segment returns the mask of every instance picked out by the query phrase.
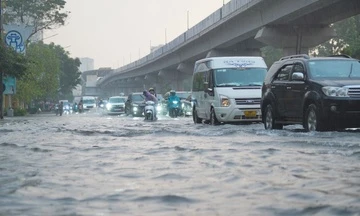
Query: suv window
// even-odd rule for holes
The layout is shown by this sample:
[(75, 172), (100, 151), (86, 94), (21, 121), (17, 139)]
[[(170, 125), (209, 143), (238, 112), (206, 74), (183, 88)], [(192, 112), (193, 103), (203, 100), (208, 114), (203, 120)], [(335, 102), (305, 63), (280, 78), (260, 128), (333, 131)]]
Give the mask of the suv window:
[(289, 80), (289, 77), (292, 69), (292, 65), (286, 65), (281, 68), (280, 69), (278, 73), (274, 79), (274, 81), (285, 81)]

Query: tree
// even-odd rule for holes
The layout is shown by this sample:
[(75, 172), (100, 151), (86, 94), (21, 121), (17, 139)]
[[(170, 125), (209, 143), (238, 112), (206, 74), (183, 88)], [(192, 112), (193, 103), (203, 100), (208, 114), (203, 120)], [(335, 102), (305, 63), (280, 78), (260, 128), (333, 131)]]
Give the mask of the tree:
[(5, 15), (5, 23), (19, 23), (34, 27), (34, 30), (27, 40), (32, 36), (38, 32), (44, 30), (53, 28), (59, 26), (64, 25), (69, 12), (63, 11), (66, 1), (64, 0), (12, 0), (7, 2), (7, 7), (9, 11)]
[(4, 75), (11, 76), (18, 78), (20, 78), (25, 74), (27, 65), (27, 61), (24, 55), (15, 52), (13, 48), (7, 46), (3, 43), (0, 43), (0, 59), (1, 59), (0, 63), (0, 67), (3, 71)]
[(27, 57), (29, 62), (26, 73), (18, 82), (18, 90), (15, 96), (18, 99), (28, 103), (34, 99), (42, 100), (40, 99), (52, 98), (56, 96), (59, 87), (60, 67), (60, 62), (55, 52), (48, 45), (41, 43), (31, 43), (27, 49)]
[(274, 62), (279, 60), (283, 55), (283, 50), (279, 48), (275, 48), (271, 46), (268, 46), (261, 48), (261, 52), (268, 67), (270, 67)]
[(74, 59), (69, 56), (69, 52), (65, 51), (63, 47), (56, 45), (52, 42), (49, 46), (49, 47), (54, 50), (60, 62), (60, 82), (59, 91), (65, 98), (72, 99), (72, 90), (75, 89), (78, 84), (80, 84), (81, 80), (80, 75), (81, 77), (81, 71), (80, 73), (79, 68), (81, 63), (79, 59), (77, 58)]
[(326, 56), (340, 54), (347, 54), (355, 58), (360, 58), (360, 15), (357, 15), (333, 24), (332, 26), (337, 34), (337, 37), (330, 40), (314, 48), (313, 52), (317, 55), (322, 56)]

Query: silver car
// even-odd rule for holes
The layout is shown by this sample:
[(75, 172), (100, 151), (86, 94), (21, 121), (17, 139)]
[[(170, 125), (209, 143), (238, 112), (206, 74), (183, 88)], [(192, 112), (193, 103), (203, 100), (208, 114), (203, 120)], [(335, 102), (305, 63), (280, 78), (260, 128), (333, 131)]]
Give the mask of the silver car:
[(114, 97), (110, 97), (107, 104), (106, 105), (107, 114), (124, 114), (125, 112), (125, 107), (126, 97), (120, 96), (112, 96)]

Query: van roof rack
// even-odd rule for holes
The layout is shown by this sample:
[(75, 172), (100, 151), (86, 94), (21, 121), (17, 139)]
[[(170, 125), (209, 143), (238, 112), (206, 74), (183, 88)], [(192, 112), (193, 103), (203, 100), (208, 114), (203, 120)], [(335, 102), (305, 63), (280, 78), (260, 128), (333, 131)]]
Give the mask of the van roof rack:
[(353, 58), (351, 56), (344, 54), (340, 54), (336, 55), (331, 55), (327, 57), (338, 57), (349, 58)]
[(310, 57), (306, 54), (296, 54), (298, 55), (294, 55), (286, 56), (281, 58), (280, 61), (287, 59), (297, 58), (301, 58), (310, 59)]

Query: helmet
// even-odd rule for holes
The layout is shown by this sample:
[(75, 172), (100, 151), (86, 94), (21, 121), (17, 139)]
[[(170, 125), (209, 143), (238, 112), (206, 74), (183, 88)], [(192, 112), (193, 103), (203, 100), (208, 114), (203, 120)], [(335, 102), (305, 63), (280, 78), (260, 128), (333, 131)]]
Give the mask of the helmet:
[(155, 92), (154, 88), (149, 88), (149, 90), (148, 91), (153, 94), (154, 92), (155, 94)]
[(170, 93), (171, 96), (175, 96), (176, 93), (175, 90), (171, 90)]

